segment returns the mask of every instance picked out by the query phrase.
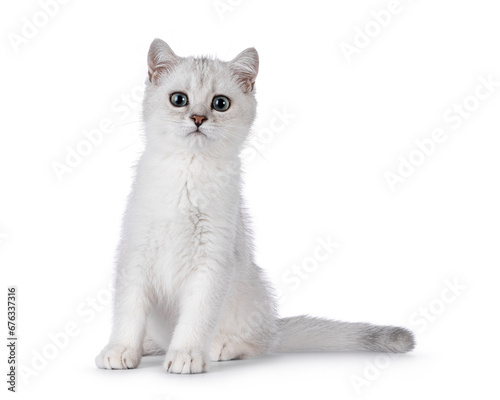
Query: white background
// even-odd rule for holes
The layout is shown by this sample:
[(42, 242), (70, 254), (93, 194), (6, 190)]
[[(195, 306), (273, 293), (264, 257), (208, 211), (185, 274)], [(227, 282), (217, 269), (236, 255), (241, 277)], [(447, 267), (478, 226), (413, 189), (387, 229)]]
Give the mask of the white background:
[[(500, 202), (499, 179), (500, 86), (484, 100), (471, 99), (482, 78), (500, 82), (498, 3), (492, 0), (401, 0), (398, 11), (378, 34), (373, 11), (387, 10), (389, 1), (133, 1), (69, 1), (44, 21), (38, 1), (2, 2), (1, 125), (0, 259), (3, 291), (9, 284), (18, 286), (18, 361), (27, 369), (18, 376), (18, 398), (133, 398), (150, 399), (239, 398), (409, 399), (426, 398), (490, 398), (496, 387), (499, 350), (498, 293)], [(305, 313), (338, 319), (407, 326), (416, 332), (418, 344), (414, 353), (389, 359), (375, 354), (336, 354), (282, 355), (214, 365), (209, 373), (195, 376), (165, 375), (161, 358), (146, 359), (136, 371), (105, 371), (96, 369), (93, 359), (106, 343), (110, 330), (109, 287), (121, 218), (132, 177), (132, 167), (141, 149), (140, 98), (135, 94), (127, 107), (124, 98), (139, 91), (147, 74), (145, 53), (154, 37), (165, 39), (180, 56), (210, 54), (228, 60), (246, 47), (256, 46), (262, 63), (257, 83), (258, 119), (255, 124), (253, 147), (246, 162), (246, 197), (253, 216), (258, 261), (282, 295), (282, 315)], [(401, 156), (407, 159), (417, 148), (414, 141), (429, 138), (434, 129), (443, 129), (447, 138), (392, 192), (383, 174), (397, 171)], [(310, 262), (318, 239), (330, 237), (340, 244), (332, 255), (304, 278), (295, 292), (283, 277), (295, 265)], [(65, 163), (69, 148), (85, 148), (84, 130), (95, 129), (111, 120), (114, 127), (60, 181), (53, 169), (54, 163)], [(357, 34), (367, 27), (373, 37), (348, 62), (340, 44), (353, 44)], [(475, 111), (455, 124), (442, 118), (449, 108), (466, 101)], [(12, 34), (21, 35), (26, 19), (42, 25), (28, 42), (12, 46)], [(277, 109), (294, 115), (279, 132), (270, 130)], [(447, 283), (461, 286), (455, 295), (446, 290)], [(67, 324), (75, 335), (63, 341)], [(59, 337), (59, 348), (52, 345), (51, 335)]]

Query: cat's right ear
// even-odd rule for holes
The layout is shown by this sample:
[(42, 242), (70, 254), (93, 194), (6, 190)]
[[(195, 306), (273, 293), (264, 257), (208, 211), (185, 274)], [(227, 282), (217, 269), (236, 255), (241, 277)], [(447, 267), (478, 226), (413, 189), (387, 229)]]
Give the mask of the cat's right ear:
[(150, 82), (157, 83), (160, 76), (172, 70), (175, 65), (179, 60), (179, 58), (172, 50), (165, 41), (157, 38), (151, 43), (148, 54), (148, 74)]

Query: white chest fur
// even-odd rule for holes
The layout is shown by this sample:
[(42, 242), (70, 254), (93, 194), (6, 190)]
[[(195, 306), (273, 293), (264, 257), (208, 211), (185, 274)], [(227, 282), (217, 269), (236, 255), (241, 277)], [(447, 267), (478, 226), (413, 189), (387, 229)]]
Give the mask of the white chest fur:
[[(124, 238), (130, 237), (135, 245), (141, 243), (143, 254), (148, 254), (144, 267), (154, 292), (161, 297), (172, 297), (195, 269), (210, 268), (203, 261), (216, 255), (220, 264), (231, 258), (234, 246), (238, 217), (240, 189), (239, 160), (208, 159), (202, 156), (190, 155), (173, 155), (160, 159), (155, 154), (145, 153), (138, 165), (136, 180), (127, 211), (124, 229)], [(124, 239), (122, 254), (127, 257), (130, 250)]]

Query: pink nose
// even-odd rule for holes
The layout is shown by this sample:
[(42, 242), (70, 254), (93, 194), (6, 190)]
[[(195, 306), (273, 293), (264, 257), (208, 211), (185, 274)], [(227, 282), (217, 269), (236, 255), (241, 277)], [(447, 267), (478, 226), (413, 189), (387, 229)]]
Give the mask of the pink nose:
[(194, 122), (197, 127), (201, 126), (204, 121), (208, 119), (204, 116), (194, 115), (190, 117), (190, 118), (194, 120)]

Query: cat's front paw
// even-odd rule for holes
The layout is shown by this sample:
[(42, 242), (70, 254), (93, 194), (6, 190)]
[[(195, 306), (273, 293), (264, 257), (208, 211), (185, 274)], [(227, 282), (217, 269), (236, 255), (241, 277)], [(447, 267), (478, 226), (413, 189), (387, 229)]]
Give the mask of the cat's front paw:
[(206, 372), (209, 366), (209, 359), (208, 355), (201, 351), (197, 350), (172, 350), (174, 349), (168, 351), (163, 366), (164, 370), (170, 373), (185, 374), (190, 374)]
[(139, 350), (135, 350), (122, 345), (107, 345), (96, 358), (95, 361), (98, 368), (107, 369), (131, 369), (136, 368), (140, 364), (141, 358), (141, 353)]

